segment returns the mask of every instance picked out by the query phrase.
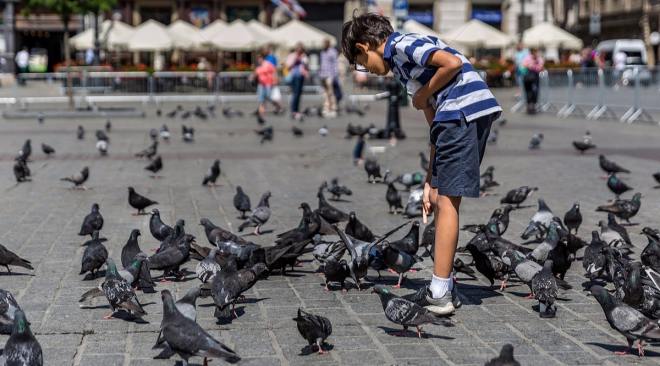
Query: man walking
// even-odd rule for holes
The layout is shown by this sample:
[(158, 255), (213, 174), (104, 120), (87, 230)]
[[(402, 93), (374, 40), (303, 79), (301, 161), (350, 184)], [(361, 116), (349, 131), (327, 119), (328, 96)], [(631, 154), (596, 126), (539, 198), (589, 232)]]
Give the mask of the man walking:
[(338, 63), (337, 61), (338, 53), (336, 49), (330, 45), (330, 42), (327, 38), (324, 42), (324, 47), (320, 54), (320, 65), (319, 76), (324, 89), (324, 97), (323, 116), (326, 118), (335, 118), (337, 115), (337, 102), (335, 92), (334, 83), (338, 76)]

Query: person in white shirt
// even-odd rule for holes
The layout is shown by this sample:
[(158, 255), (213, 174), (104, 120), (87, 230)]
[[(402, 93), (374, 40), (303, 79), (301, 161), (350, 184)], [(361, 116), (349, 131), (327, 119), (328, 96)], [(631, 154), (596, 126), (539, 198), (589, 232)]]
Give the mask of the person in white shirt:
[(19, 73), (24, 73), (28, 72), (29, 60), (30, 56), (28, 51), (26, 47), (23, 47), (20, 51), (16, 53), (15, 59), (16, 65), (17, 63)]
[(621, 78), (627, 62), (627, 54), (622, 51), (617, 51), (613, 57), (613, 64), (614, 68), (613, 75), (613, 79), (615, 82), (615, 87), (618, 87), (621, 81)]

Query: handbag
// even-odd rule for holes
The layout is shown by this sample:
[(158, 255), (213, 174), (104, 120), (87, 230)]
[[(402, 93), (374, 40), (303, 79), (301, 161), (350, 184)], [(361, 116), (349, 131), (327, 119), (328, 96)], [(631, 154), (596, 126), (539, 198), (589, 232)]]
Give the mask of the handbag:
[(281, 101), (282, 97), (280, 89), (278, 86), (273, 86), (271, 90), (270, 97), (271, 100), (275, 102), (277, 102)]

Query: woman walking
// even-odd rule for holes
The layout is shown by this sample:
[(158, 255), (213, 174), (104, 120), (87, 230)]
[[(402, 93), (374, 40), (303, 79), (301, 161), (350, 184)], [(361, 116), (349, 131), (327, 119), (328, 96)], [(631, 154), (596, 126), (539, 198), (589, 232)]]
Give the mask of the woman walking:
[(288, 55), (285, 64), (288, 70), (287, 78), (292, 92), (291, 106), (292, 118), (296, 120), (302, 120), (302, 115), (300, 112), (300, 100), (303, 88), (304, 81), (308, 74), (308, 58), (304, 50), (302, 44), (298, 44), (292, 53)]

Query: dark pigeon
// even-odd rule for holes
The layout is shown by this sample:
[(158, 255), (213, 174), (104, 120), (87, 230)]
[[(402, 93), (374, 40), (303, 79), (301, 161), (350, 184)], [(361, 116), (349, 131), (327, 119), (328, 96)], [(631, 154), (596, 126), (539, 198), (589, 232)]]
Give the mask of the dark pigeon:
[(577, 150), (582, 154), (591, 149), (597, 148), (596, 147), (596, 145), (595, 145), (589, 141), (573, 141), (572, 143), (576, 150)]
[(150, 146), (145, 149), (134, 154), (135, 157), (142, 158), (152, 159), (157, 154), (158, 148), (158, 141), (153, 141), (153, 142)]
[(230, 305), (232, 315), (238, 317), (234, 309), (235, 304), (244, 292), (248, 290), (267, 272), (267, 266), (263, 263), (257, 263), (250, 268), (234, 271), (230, 270), (217, 273), (212, 282), (212, 295), (216, 309), (214, 315), (217, 318), (225, 317)]
[(88, 180), (89, 176), (89, 169), (88, 167), (84, 167), (80, 172), (69, 177), (62, 178), (59, 180), (64, 181), (66, 181), (70, 182), (74, 184), (73, 188), (78, 189), (87, 189), (84, 185), (84, 183)]
[(41, 346), (33, 334), (30, 328), (30, 322), (27, 320), (23, 311), (19, 309), (15, 314), (15, 319), (12, 332), (4, 347), (2, 355), (7, 365), (12, 365), (39, 366), (43, 365), (43, 358)]
[(389, 213), (396, 213), (403, 209), (402, 200), (401, 194), (398, 191), (394, 185), (393, 182), (389, 182), (386, 193), (386, 200), (388, 204), (389, 209)]
[(325, 219), (329, 224), (335, 224), (344, 221), (348, 221), (349, 217), (347, 214), (331, 205), (327, 201), (324, 196), (322, 190), (319, 189), (317, 194), (318, 200), (318, 207), (316, 211), (318, 215)]
[(386, 266), (399, 275), (397, 284), (393, 287), (400, 289), (405, 273), (411, 270), (416, 263), (422, 261), (422, 259), (416, 255), (409, 254), (404, 251), (392, 247), (390, 243), (387, 243), (380, 249), (383, 254), (383, 259)]
[(642, 251), (640, 257), (641, 260), (644, 265), (649, 267), (655, 271), (660, 273), (660, 241), (652, 235), (645, 233), (651, 228), (644, 228), (643, 233), (647, 236), (648, 242), (646, 246)]
[(323, 273), (325, 277), (325, 290), (329, 292), (329, 284), (333, 282), (340, 283), (340, 287), (342, 291), (345, 289), (345, 279), (350, 276), (350, 270), (347, 263), (345, 259), (338, 260), (334, 258), (329, 258), (324, 262), (323, 269)]
[(245, 212), (251, 211), (250, 198), (244, 192), (241, 186), (236, 186), (236, 194), (234, 195), (233, 202), (234, 206), (237, 210), (241, 212), (241, 219), (246, 219)]
[(158, 176), (154, 174), (156, 174), (160, 171), (162, 170), (163, 166), (162, 159), (160, 155), (158, 155), (151, 163), (147, 165), (144, 169), (149, 171), (153, 173), (154, 175), (150, 176), (153, 178), (157, 178)]
[(31, 262), (18, 256), (18, 255), (8, 249), (4, 246), (0, 244), (0, 266), (5, 266), (8, 272), (11, 273), (11, 271), (9, 267), (10, 265), (15, 266), (21, 267), (32, 270), (34, 269), (32, 266)]
[(265, 224), (269, 219), (271, 214), (271, 210), (269, 204), (269, 200), (271, 195), (270, 191), (266, 191), (262, 196), (258, 205), (252, 212), (248, 218), (238, 227), (238, 231), (241, 232), (248, 227), (255, 227), (254, 232), (256, 236), (261, 234), (260, 230), (261, 226)]
[(121, 259), (122, 267), (126, 267), (130, 264), (137, 254), (142, 252), (139, 246), (138, 241), (138, 236), (142, 235), (141, 234), (139, 229), (133, 229), (130, 234), (128, 239), (126, 243), (123, 247), (121, 253)]
[(80, 275), (90, 272), (92, 279), (96, 278), (96, 272), (105, 264), (108, 257), (108, 251), (100, 240), (92, 240), (86, 247), (83, 254), (81, 262), (81, 266)]
[(630, 171), (620, 166), (616, 163), (607, 159), (604, 155), (599, 155), (599, 164), (602, 170), (606, 172), (607, 174), (616, 173), (630, 173)]
[(359, 220), (358, 220), (354, 211), (349, 212), (349, 218), (345, 228), (345, 233), (350, 236), (359, 240), (369, 242), (374, 241), (375, 237), (371, 230)]
[(44, 143), (41, 144), (42, 152), (48, 156), (49, 156), (56, 153), (55, 149), (49, 145), (48, 145)]
[(570, 233), (574, 231), (576, 235), (582, 222), (582, 216), (580, 210), (580, 206), (579, 202), (575, 202), (571, 208), (564, 216), (563, 221)]
[(618, 199), (620, 195), (628, 191), (634, 189), (629, 186), (619, 178), (617, 177), (615, 173), (610, 173), (607, 182), (607, 186), (615, 195), (616, 199)]
[(152, 236), (157, 240), (162, 242), (174, 232), (174, 229), (163, 222), (161, 219), (159, 209), (152, 209), (152, 214), (149, 223), (149, 228)]
[(596, 211), (613, 213), (617, 217), (624, 220), (629, 223), (631, 218), (637, 214), (641, 206), (641, 193), (635, 193), (631, 200), (623, 199), (619, 199), (615, 200), (613, 204), (599, 206)]
[(406, 253), (412, 256), (417, 254), (419, 247), (419, 231), (420, 221), (415, 220), (412, 224), (410, 229), (408, 233), (402, 238), (398, 240), (389, 242), (387, 245), (398, 250)]
[(376, 160), (371, 158), (367, 158), (364, 164), (365, 171), (367, 172), (368, 182), (371, 183), (375, 183), (377, 178), (382, 178), (382, 176), (380, 170), (380, 166)]
[(217, 180), (221, 173), (220, 164), (220, 160), (216, 159), (213, 163), (204, 177), (202, 184), (204, 186), (208, 185), (211, 186), (215, 186)]
[(104, 220), (100, 212), (99, 204), (95, 203), (91, 206), (91, 211), (84, 219), (79, 232), (78, 235), (82, 236), (91, 235), (95, 231), (99, 231), (103, 228)]
[(332, 326), (329, 319), (319, 315), (315, 315), (304, 311), (298, 308), (297, 317), (293, 318), (297, 325), (297, 328), (301, 336), (309, 343), (309, 347), (316, 345), (318, 348), (318, 354), (324, 354), (328, 351), (324, 351), (322, 346), (327, 338), (332, 334)]
[(332, 195), (331, 199), (336, 200), (340, 200), (342, 195), (350, 196), (352, 195), (352, 191), (347, 187), (342, 185), (339, 185), (338, 180), (336, 177), (331, 180), (330, 184), (325, 187)]
[(76, 135), (78, 140), (82, 140), (84, 139), (85, 131), (83, 127), (84, 126), (79, 125), (77, 128)]
[(18, 183), (26, 182), (31, 180), (31, 172), (27, 164), (27, 161), (21, 158), (17, 158), (15, 163), (13, 167), (13, 171), (15, 178)]
[(145, 214), (144, 209), (152, 205), (158, 204), (158, 202), (154, 201), (139, 194), (135, 191), (133, 187), (128, 187), (129, 194), (128, 199), (129, 205), (137, 210), (136, 216), (137, 215)]
[(30, 157), (32, 152), (31, 141), (30, 139), (27, 139), (24, 143), (22, 147), (19, 151), (18, 154), (18, 158), (28, 161)]
[(510, 204), (518, 207), (535, 191), (539, 189), (536, 187), (523, 186), (512, 190), (508, 192), (504, 198), (502, 198), (500, 202), (503, 204)]

